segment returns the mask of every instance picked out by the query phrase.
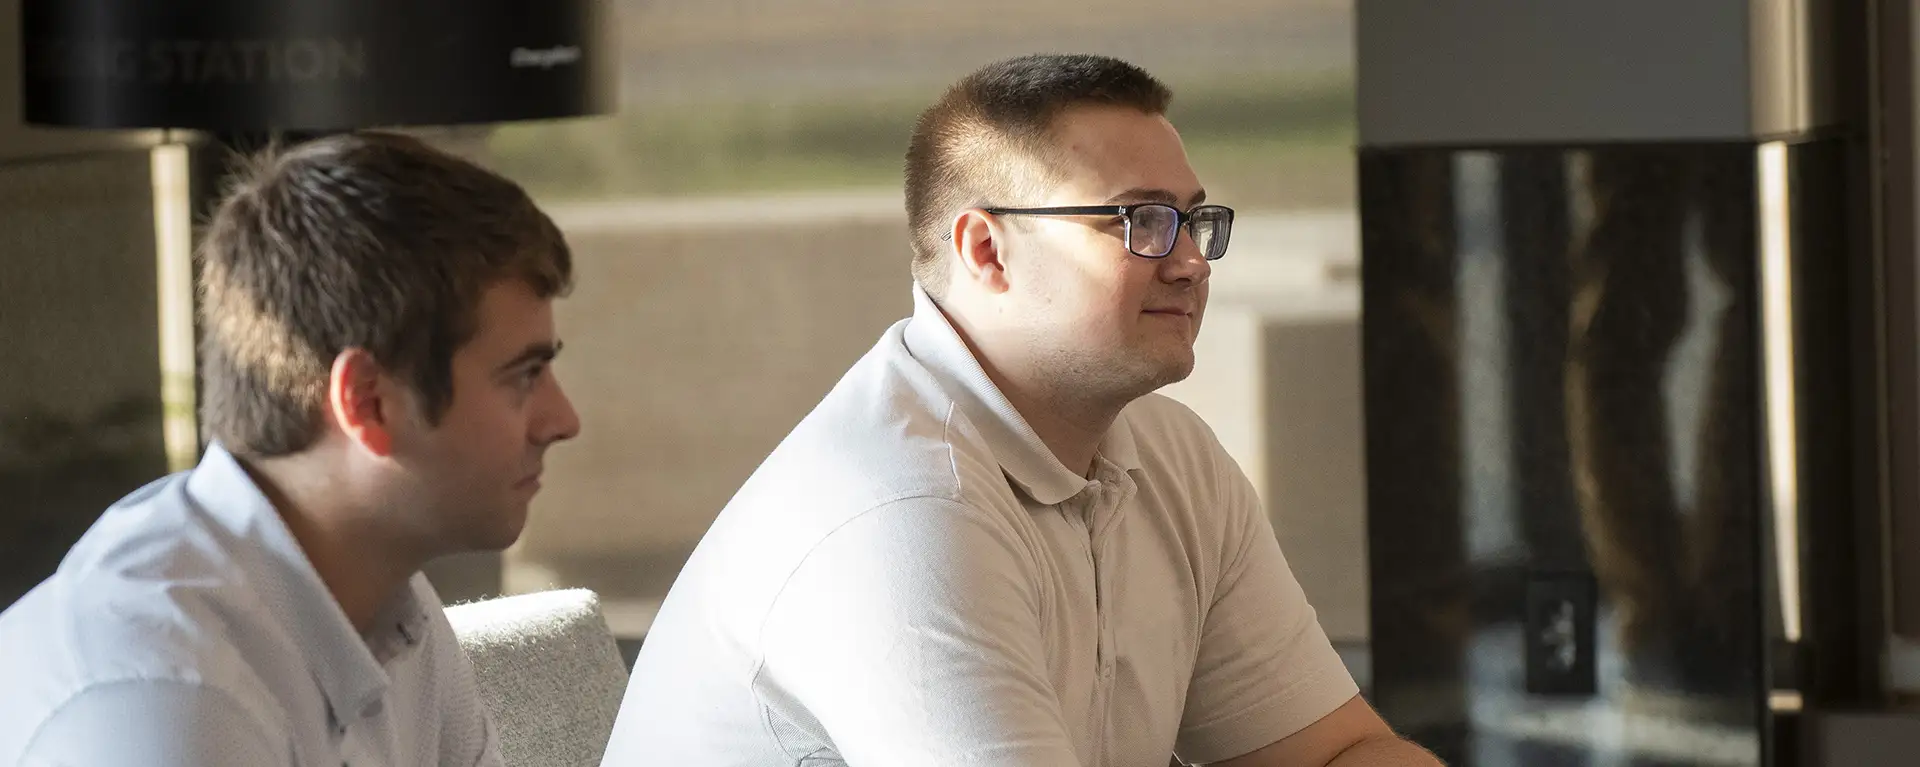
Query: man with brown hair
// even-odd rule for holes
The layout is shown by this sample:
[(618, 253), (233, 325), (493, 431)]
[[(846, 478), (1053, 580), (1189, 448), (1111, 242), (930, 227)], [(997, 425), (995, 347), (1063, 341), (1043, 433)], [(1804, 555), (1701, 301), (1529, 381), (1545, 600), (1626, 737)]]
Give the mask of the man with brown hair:
[(1251, 484), (1197, 415), (1153, 391), (1190, 374), (1212, 261), (1225, 255), (1234, 212), (1206, 199), (1166, 113), (1169, 90), (1133, 65), (1097, 56), (1029, 56), (992, 64), (962, 80), (921, 117), (907, 152), (906, 204), (914, 248), (915, 314), (891, 328), (761, 466), (716, 520), (664, 602), (639, 656), (605, 764), (1164, 767), (1175, 753), (1186, 762), (1265, 767), (1435, 765), (1430, 755), (1395, 736), (1361, 697), (1291, 574)]
[(51, 576), (0, 617), (0, 764), (121, 765), (498, 765), (499, 756), (468, 665), (421, 566), (442, 554), (507, 547), (520, 535), (548, 446), (576, 435), (579, 420), (548, 366), (559, 349), (550, 304), (571, 284), (570, 250), (553, 224), (514, 183), (409, 138), (366, 132), (324, 138), (255, 159), (212, 216), (201, 247), (203, 418), (214, 440), (196, 469), (156, 481), (108, 509)]

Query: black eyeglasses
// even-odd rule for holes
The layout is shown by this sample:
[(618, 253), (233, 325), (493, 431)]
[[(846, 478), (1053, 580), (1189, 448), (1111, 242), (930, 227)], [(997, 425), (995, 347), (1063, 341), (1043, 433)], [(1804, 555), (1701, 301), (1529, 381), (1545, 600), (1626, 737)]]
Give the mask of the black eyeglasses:
[(1201, 205), (1184, 212), (1163, 203), (1137, 203), (1126, 205), (1116, 205), (1022, 208), (984, 208), (985, 212), (997, 215), (1081, 216), (1088, 215), (1121, 216), (1125, 222), (1125, 239), (1128, 250), (1134, 255), (1151, 259), (1163, 258), (1170, 254), (1176, 243), (1180, 227), (1187, 227), (1200, 251), (1207, 260), (1217, 260), (1225, 256), (1234, 217), (1233, 209), (1219, 205)]

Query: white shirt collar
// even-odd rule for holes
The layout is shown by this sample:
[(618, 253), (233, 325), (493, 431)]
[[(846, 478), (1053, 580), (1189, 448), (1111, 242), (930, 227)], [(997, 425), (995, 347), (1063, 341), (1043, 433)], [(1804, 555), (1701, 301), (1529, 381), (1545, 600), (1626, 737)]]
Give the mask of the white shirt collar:
[(308, 657), (314, 678), (325, 696), (336, 722), (347, 723), (371, 714), (385, 694), (391, 680), (383, 665), (419, 644), (431, 625), (428, 610), (418, 599), (418, 587), (411, 581), (402, 587), (365, 637), (357, 632), (319, 576), (285, 522), (235, 457), (217, 443), (210, 446), (187, 480), (187, 495), (217, 523), (255, 546), (234, 548), (237, 557), (258, 556), (257, 560), (240, 562), (242, 569), (257, 580), (252, 588), (285, 597), (262, 600), (278, 624), (316, 651)]

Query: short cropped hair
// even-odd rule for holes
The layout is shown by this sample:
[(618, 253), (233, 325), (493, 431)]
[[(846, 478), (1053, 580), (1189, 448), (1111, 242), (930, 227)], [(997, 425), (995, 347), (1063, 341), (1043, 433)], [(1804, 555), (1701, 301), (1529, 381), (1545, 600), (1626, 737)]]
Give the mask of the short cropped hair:
[(266, 150), (243, 161), (206, 227), (198, 250), (203, 418), (211, 435), (239, 456), (276, 457), (304, 451), (321, 435), (332, 362), (343, 350), (360, 347), (422, 394), (429, 422), (437, 422), (453, 398), (452, 357), (476, 332), (477, 308), (485, 289), (502, 280), (521, 279), (543, 298), (561, 295), (571, 289), (571, 252), (558, 228), (515, 183), (409, 136), (359, 131)]
[(913, 252), (912, 274), (921, 285), (937, 297), (945, 289), (944, 240), (951, 217), (969, 206), (1011, 203), (1007, 198), (1049, 181), (1046, 177), (1035, 178), (1036, 172), (1050, 173), (1054, 154), (1051, 128), (1058, 115), (1075, 106), (1098, 105), (1131, 107), (1148, 114), (1164, 114), (1172, 97), (1169, 89), (1140, 68), (1113, 58), (1091, 55), (1029, 55), (992, 63), (960, 80), (918, 118), (905, 159), (905, 199)]

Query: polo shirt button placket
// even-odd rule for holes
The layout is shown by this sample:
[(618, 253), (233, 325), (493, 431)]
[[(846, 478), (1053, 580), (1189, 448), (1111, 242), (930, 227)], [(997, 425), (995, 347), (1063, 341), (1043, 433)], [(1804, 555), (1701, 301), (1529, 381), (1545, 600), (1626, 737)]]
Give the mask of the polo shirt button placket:
[(1091, 534), (1089, 544), (1093, 553), (1096, 587), (1101, 603), (1098, 607), (1098, 641), (1101, 649), (1099, 671), (1102, 687), (1109, 687), (1114, 674), (1116, 650), (1110, 626), (1113, 607), (1111, 590), (1110, 565), (1105, 560), (1106, 540), (1100, 533), (1107, 523), (1105, 519), (1113, 513), (1111, 484), (1096, 481), (1092, 484), (1088, 507), (1088, 521)]
[(1120, 507), (1130, 500), (1133, 491), (1127, 478), (1123, 476), (1102, 483), (1096, 502), (1098, 512), (1095, 516), (1100, 519), (1095, 546), (1098, 553), (1096, 560), (1099, 564), (1096, 571), (1100, 592), (1108, 603), (1101, 612), (1099, 631), (1102, 645), (1107, 648), (1100, 671), (1103, 684), (1111, 685), (1116, 672), (1118, 648), (1110, 617), (1113, 598), (1113, 572), (1116, 568), (1105, 561), (1104, 553), (1109, 550), (1113, 532), (1110, 528), (1119, 521), (1112, 518), (1121, 513)]

